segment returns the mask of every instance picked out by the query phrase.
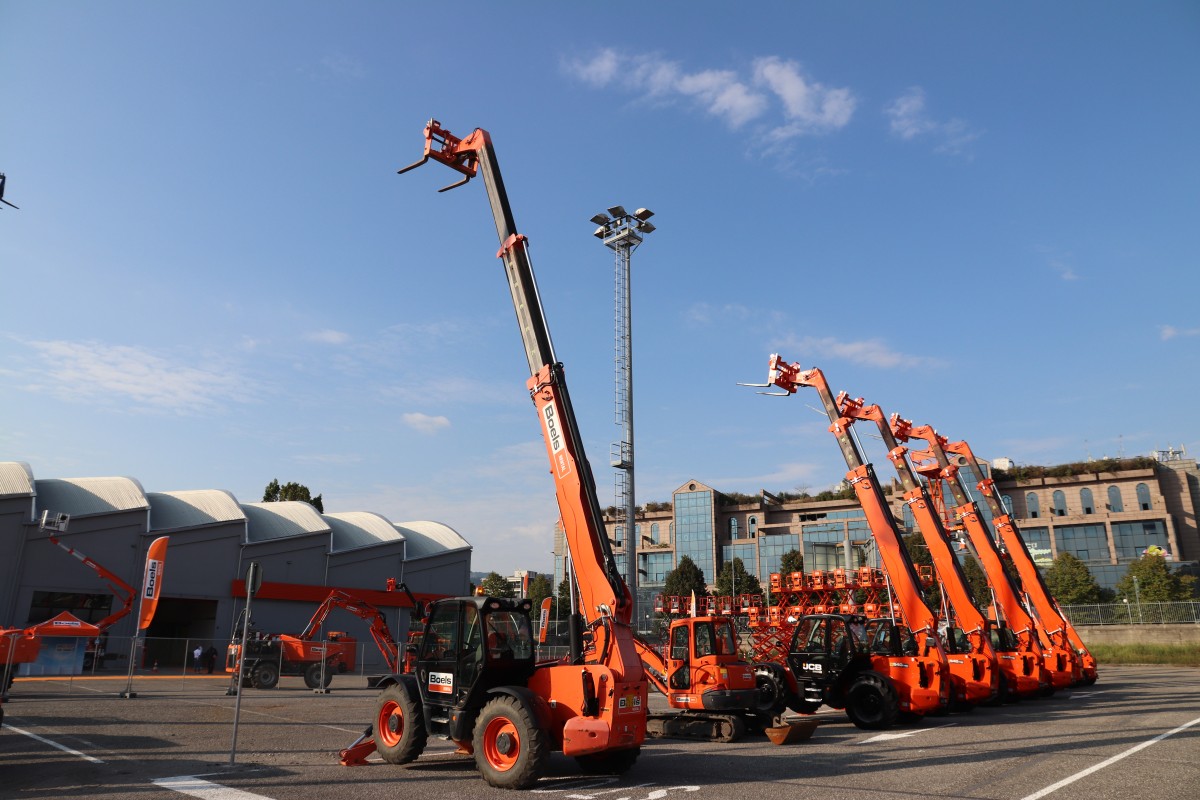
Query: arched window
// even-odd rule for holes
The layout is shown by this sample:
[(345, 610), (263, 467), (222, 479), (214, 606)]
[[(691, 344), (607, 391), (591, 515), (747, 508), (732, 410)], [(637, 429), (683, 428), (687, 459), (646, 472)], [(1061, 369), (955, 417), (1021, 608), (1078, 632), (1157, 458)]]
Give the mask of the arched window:
[(1055, 490), (1052, 496), (1053, 500), (1053, 510), (1055, 516), (1066, 516), (1067, 510), (1064, 491), (1059, 490)]
[(651, 532), (650, 535), (651, 543), (656, 545), (660, 543), (659, 536), (659, 523), (652, 523), (650, 528)]
[(1084, 514), (1093, 514), (1095, 511), (1092, 491), (1088, 488), (1083, 488), (1080, 492), (1080, 497), (1082, 512)]
[(1013, 505), (1011, 496), (1007, 495), (1003, 495), (1001, 498), (1002, 506), (1007, 514), (1012, 515), (1013, 511)]
[(635, 549), (641, 546), (642, 525), (636, 523), (634, 529), (635, 533), (632, 547)]
[(1115, 486), (1109, 486), (1107, 491), (1108, 503), (1108, 510), (1117, 513), (1123, 512), (1123, 503), (1121, 493), (1119, 487)]
[(757, 528), (757, 520), (756, 516), (750, 516), (748, 519), (748, 533), (750, 538), (756, 538)]
[(1147, 485), (1143, 483), (1139, 483), (1136, 487), (1136, 493), (1138, 502), (1141, 510), (1146, 511), (1151, 510), (1151, 502), (1150, 493)]
[(731, 517), (729, 521), (730, 522), (730, 526), (729, 530), (730, 534), (730, 538), (736, 540), (738, 537), (738, 522), (736, 517)]
[(619, 547), (623, 547), (624, 531), (624, 526), (616, 526), (614, 530), (614, 546)]
[(1030, 518), (1039, 518), (1039, 503), (1037, 494), (1032, 492), (1027, 494), (1026, 501), (1028, 512)]

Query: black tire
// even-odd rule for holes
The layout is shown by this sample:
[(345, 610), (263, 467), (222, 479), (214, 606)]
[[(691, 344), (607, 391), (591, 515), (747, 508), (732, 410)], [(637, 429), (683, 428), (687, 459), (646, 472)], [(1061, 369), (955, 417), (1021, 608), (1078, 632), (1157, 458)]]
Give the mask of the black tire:
[(754, 668), (756, 687), (757, 691), (752, 711), (759, 719), (772, 720), (782, 714), (786, 706), (788, 691), (787, 683), (779, 668), (770, 664), (757, 664)]
[(279, 677), (279, 668), (272, 662), (263, 662), (256, 665), (253, 669), (251, 677), (253, 686), (260, 689), (270, 689), (274, 688), (278, 685)]
[(883, 730), (893, 726), (899, 714), (899, 704), (896, 692), (888, 679), (876, 672), (864, 672), (856, 678), (846, 695), (846, 712), (854, 725), (864, 730)]
[(408, 764), (420, 756), (427, 742), (427, 734), (421, 704), (402, 685), (392, 684), (383, 690), (377, 699), (375, 715), (373, 719), (373, 735), (377, 751), (384, 760), (392, 764)]
[(330, 685), (333, 675), (330, 668), (327, 664), (324, 671), (324, 682), (322, 688), (322, 664), (319, 662), (314, 662), (305, 669), (304, 676), (304, 681), (307, 687), (311, 689), (326, 688)]
[(630, 749), (585, 755), (576, 757), (576, 760), (584, 774), (595, 775), (603, 774), (616, 775), (625, 774), (633, 765), (640, 754), (640, 746)]
[(540, 728), (533, 709), (519, 698), (508, 695), (498, 695), (488, 702), (481, 711), (474, 727), (473, 748), (477, 768), (486, 782), (494, 787), (509, 789), (525, 789), (533, 786), (546, 770), (549, 753), (548, 733)]

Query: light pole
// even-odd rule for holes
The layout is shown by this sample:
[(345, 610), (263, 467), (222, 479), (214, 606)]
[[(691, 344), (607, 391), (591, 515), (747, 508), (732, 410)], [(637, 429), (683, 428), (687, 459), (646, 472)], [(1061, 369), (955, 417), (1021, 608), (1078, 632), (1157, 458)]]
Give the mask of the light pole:
[(637, 619), (638, 608), (637, 537), (635, 518), (631, 305), (631, 253), (642, 243), (644, 235), (655, 231), (655, 226), (647, 220), (655, 213), (643, 207), (630, 214), (619, 204), (593, 216), (590, 221), (598, 226), (593, 234), (615, 253), (615, 420), (622, 430), (622, 439), (610, 450), (610, 465), (617, 470), (614, 489), (616, 508), (623, 510), (625, 534), (626, 580), (633, 602), (632, 619)]
[(1140, 594), (1139, 579), (1134, 575), (1133, 581), (1135, 592), (1135, 602), (1136, 602), (1139, 614), (1139, 624), (1144, 623), (1140, 601)]

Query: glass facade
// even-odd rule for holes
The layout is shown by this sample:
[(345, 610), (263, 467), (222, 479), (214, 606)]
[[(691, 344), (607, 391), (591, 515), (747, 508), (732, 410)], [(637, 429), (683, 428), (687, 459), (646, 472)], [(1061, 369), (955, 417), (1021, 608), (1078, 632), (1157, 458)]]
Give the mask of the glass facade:
[(1085, 562), (1094, 561), (1105, 563), (1111, 559), (1105, 525), (1076, 525), (1062, 526), (1055, 528), (1056, 545), (1059, 553), (1068, 552)]
[(1048, 528), (1024, 528), (1019, 532), (1036, 565), (1040, 568), (1046, 568), (1053, 564), (1053, 560)]
[(1144, 550), (1151, 545), (1156, 545), (1168, 550), (1168, 539), (1164, 523), (1160, 520), (1112, 523), (1113, 534), (1119, 558), (1137, 559), (1141, 557)]
[[(781, 572), (783, 555), (793, 550), (800, 551), (800, 536), (796, 534), (784, 534), (763, 536), (758, 539), (759, 555), (759, 562), (757, 575), (764, 588), (768, 585), (770, 574)], [(749, 562), (744, 561), (748, 572), (750, 569)]]
[(642, 571), (640, 585), (659, 585), (664, 584), (668, 573), (675, 567), (673, 553), (669, 551), (642, 553), (638, 555)]
[[(732, 563), (733, 558), (741, 559), (746, 573), (751, 574), (757, 574), (756, 553), (755, 543), (749, 543), (722, 547), (722, 564)], [(715, 575), (713, 580), (715, 583)]]
[(674, 545), (678, 557), (687, 556), (700, 568), (707, 583), (715, 582), (715, 541), (714, 498), (711, 489), (676, 493), (674, 500)]

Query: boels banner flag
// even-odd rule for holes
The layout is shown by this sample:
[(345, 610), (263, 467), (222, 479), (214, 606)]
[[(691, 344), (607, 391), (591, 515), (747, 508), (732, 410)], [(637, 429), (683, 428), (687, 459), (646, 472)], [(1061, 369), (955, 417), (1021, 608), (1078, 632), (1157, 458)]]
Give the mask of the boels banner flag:
[(164, 536), (156, 539), (152, 542), (148, 550), (141, 596), (138, 630), (145, 630), (150, 624), (154, 616), (161, 591), (165, 558), (169, 537)]

